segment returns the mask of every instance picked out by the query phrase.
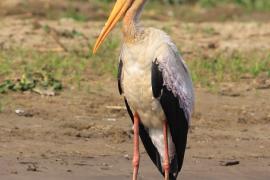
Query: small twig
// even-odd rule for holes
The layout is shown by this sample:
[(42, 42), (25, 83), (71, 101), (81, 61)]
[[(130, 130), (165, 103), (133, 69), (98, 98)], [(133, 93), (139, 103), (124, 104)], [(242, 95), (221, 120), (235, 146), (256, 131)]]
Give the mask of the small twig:
[(49, 26), (48, 27), (49, 31), (48, 32), (49, 36), (50, 34), (51, 36), (58, 45), (66, 52), (68, 52), (69, 51), (67, 47), (61, 42), (58, 36), (58, 31), (56, 29)]
[(44, 53), (49, 52), (63, 52), (64, 51), (62, 47), (60, 48), (55, 48), (51, 49), (41, 48), (37, 49), (38, 52), (46, 52)]
[(118, 110), (124, 110), (127, 108), (123, 106), (106, 106), (107, 109)]
[(192, 156), (193, 158), (200, 159), (213, 159), (215, 157), (209, 156)]
[(70, 51), (65, 47), (65, 46), (60, 40), (58, 37), (57, 32), (55, 32), (50, 36), (52, 36), (56, 43), (66, 52)]
[(221, 161), (220, 164), (222, 166), (232, 166), (240, 164), (240, 161), (234, 160), (230, 161)]

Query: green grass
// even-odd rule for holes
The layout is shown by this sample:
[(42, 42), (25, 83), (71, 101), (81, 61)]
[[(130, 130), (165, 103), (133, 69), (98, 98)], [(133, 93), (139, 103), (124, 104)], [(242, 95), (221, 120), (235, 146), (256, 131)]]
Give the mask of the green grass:
[[(247, 8), (251, 10), (269, 10), (270, 8), (270, 1), (268, 0), (173, 0), (161, 1), (153, 0), (150, 2), (152, 7), (156, 7), (162, 5), (162, 6), (167, 5), (171, 5), (175, 6), (180, 5), (193, 5), (195, 4), (204, 7), (214, 7), (220, 5), (233, 4), (238, 6), (241, 7)], [(113, 0), (103, 0), (99, 3), (108, 4), (114, 2)], [(96, 0), (95, 3), (97, 3)]]
[(270, 53), (260, 53), (254, 52), (247, 55), (247, 54), (236, 52), (231, 54), (221, 53), (214, 57), (202, 59), (198, 58), (193, 59), (187, 62), (191, 70), (192, 77), (194, 82), (204, 87), (208, 87), (217, 86), (223, 82), (240, 82), (243, 77), (247, 75), (251, 76), (252, 78), (256, 78), (263, 73), (268, 75), (270, 79), (270, 72), (269, 74), (270, 66)]
[(217, 33), (215, 29), (212, 27), (206, 27), (202, 29), (202, 32), (207, 35), (210, 36), (212, 36)]
[(88, 19), (86, 15), (85, 15), (81, 12), (75, 9), (72, 9), (72, 8), (68, 10), (61, 16), (68, 18), (70, 18), (76, 21), (84, 22), (88, 20), (86, 19)]
[[(270, 9), (270, 0), (196, 0), (177, 0), (181, 3), (165, 3), (162, 1), (152, 0), (147, 5), (143, 15), (147, 19), (151, 19), (167, 21), (172, 19), (191, 22), (189, 21), (206, 21), (209, 19), (220, 21), (240, 19), (241, 21), (241, 17), (245, 17), (253, 12), (263, 11), (265, 15)], [(19, 14), (30, 13), (39, 18), (41, 17), (54, 20), (64, 18), (70, 18), (76, 21), (84, 22), (87, 21), (95, 21), (100, 20), (104, 21), (107, 17), (113, 6), (115, 0), (65, 0), (58, 3), (51, 2), (49, 7), (46, 3), (37, 2), (33, 1), (34, 2), (23, 1), (22, 5), (17, 10)], [(233, 16), (231, 11), (232, 7), (237, 7), (235, 16)], [(260, 17), (252, 16), (256, 20), (260, 20)], [(212, 10), (218, 7), (219, 11)], [(11, 14), (16, 13), (11, 10)], [(214, 12), (216, 16), (212, 16)]]
[[(90, 43), (90, 47), (89, 52), (77, 52), (59, 53), (49, 52), (43, 53), (32, 50), (18, 49), (13, 49), (2, 51), (0, 51), (0, 85), (5, 87), (14, 86), (15, 81), (25, 79), (32, 81), (32, 77), (37, 74), (41, 75), (44, 77), (49, 77), (56, 80), (60, 80), (63, 84), (64, 87), (71, 87), (75, 86), (79, 88), (81, 87), (81, 82), (85, 79), (92, 74), (87, 74), (90, 72), (95, 75), (100, 76), (107, 75), (116, 77), (117, 73), (118, 61), (118, 57), (120, 44), (120, 40), (117, 38), (108, 38), (100, 48), (96, 55), (91, 54), (93, 42)], [(29, 77), (31, 78), (25, 78), (25, 76)], [(34, 83), (30, 83), (31, 86)]]
[(220, 5), (233, 4), (238, 6), (241, 7), (251, 10), (256, 10), (263, 11), (270, 10), (270, 1), (268, 0), (198, 0), (198, 4), (202, 6), (203, 7), (214, 7)]
[[(0, 52), (0, 62), (1, 66), (0, 71), (0, 79), (4, 80), (5, 79), (20, 78), (23, 74), (33, 72), (49, 72), (54, 78), (62, 81), (64, 86), (64, 87), (75, 86), (80, 88), (81, 82), (89, 76), (87, 72), (92, 71), (94, 75), (101, 76), (112, 76), (116, 78), (118, 61), (118, 53), (119, 41), (116, 39), (110, 39), (104, 44), (95, 56), (91, 54), (86, 56), (72, 53), (63, 55), (55, 53), (41, 53), (24, 50), (20, 50)], [(248, 75), (255, 79), (263, 73), (268, 75), (270, 79), (270, 53), (262, 55), (264, 53), (253, 53), (248, 55), (237, 52), (230, 54), (221, 53), (213, 57), (200, 59), (200, 55), (187, 61), (194, 83), (206, 87), (213, 87), (218, 85), (223, 82), (240, 82), (243, 76)]]
[(3, 104), (0, 100), (0, 113), (3, 112), (4, 109)]
[(2, 81), (0, 84), (2, 84), (4, 80), (9, 80), (13, 81), (17, 79), (23, 80), (25, 76), (31, 76), (34, 74), (39, 74), (46, 75), (43, 77), (49, 77), (63, 81), (66, 84), (72, 84), (81, 80), (82, 75), (88, 63), (88, 59), (83, 57), (78, 56), (72, 53), (70, 54), (45, 53), (43, 53), (34, 51), (18, 49), (16, 50), (12, 50), (4, 51), (0, 52), (0, 65), (1, 63), (0, 72), (0, 78)]
[[(6, 80), (13, 80), (17, 78), (21, 78), (23, 75), (31, 73), (46, 73), (55, 79), (60, 80), (65, 88), (68, 87), (77, 87), (79, 90), (86, 79), (92, 75), (95, 77), (99, 76), (116, 77), (118, 65), (118, 58), (120, 50), (120, 40), (119, 36), (115, 36), (108, 38), (100, 48), (95, 56), (91, 52), (94, 42), (90, 42), (89, 52), (79, 52), (57, 53), (50, 52), (44, 53), (31, 50), (15, 49), (0, 51), (0, 85)], [(248, 53), (235, 52), (231, 53), (225, 52), (220, 52), (217, 54), (212, 54), (211, 57), (204, 57), (202, 53), (190, 58), (187, 62), (193, 78), (194, 83), (201, 86), (210, 88), (217, 87), (223, 82), (241, 82), (243, 77), (247, 75), (253, 78), (256, 78), (262, 74), (266, 75), (270, 78), (270, 52), (252, 52)], [(91, 85), (87, 82), (85, 89), (92, 89)], [(212, 30), (207, 28), (206, 33), (212, 33)]]
[[(98, 51), (96, 55), (90, 54), (90, 58), (92, 63), (92, 67), (98, 75), (108, 74), (108, 73), (116, 77), (117, 73), (118, 65), (118, 59), (120, 51), (120, 40), (118, 36), (114, 37), (116, 38), (108, 38), (102, 45)], [(91, 42), (90, 49), (90, 51), (92, 51), (94, 42)]]
[(0, 93), (0, 113), (4, 112), (4, 111), (10, 103), (10, 98), (7, 96), (1, 95)]
[(74, 54), (70, 54), (66, 55), (67, 54), (47, 53), (42, 53), (35, 51), (19, 49), (14, 49), (16, 50), (12, 50), (4, 51), (0, 52), (0, 60), (1, 68), (0, 75), (5, 75), (14, 76), (14, 75), (32, 71), (43, 71), (52, 72), (53, 76), (60, 79), (64, 77), (69, 75), (73, 77), (80, 74), (84, 68), (86, 63), (86, 59), (78, 57)]

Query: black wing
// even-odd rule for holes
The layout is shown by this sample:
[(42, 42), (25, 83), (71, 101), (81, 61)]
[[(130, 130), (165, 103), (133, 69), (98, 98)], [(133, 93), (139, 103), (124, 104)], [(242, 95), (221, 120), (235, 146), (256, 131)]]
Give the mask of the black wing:
[(120, 59), (118, 67), (118, 72), (117, 76), (118, 82), (118, 88), (120, 95), (124, 92), (123, 91), (121, 83), (122, 75), (123, 61)]
[(155, 60), (152, 65), (152, 69), (151, 73), (152, 86), (153, 96), (156, 98), (160, 97), (161, 93), (161, 89), (163, 88), (163, 81), (162, 72), (158, 70), (158, 67), (157, 60)]
[(182, 167), (185, 152), (187, 139), (188, 127), (188, 122), (185, 115), (184, 110), (180, 107), (178, 98), (174, 96), (174, 94), (170, 91), (169, 91), (167, 87), (163, 85), (163, 82), (162, 73), (159, 69), (158, 65), (155, 61), (152, 65), (152, 86), (153, 94), (155, 98), (159, 98), (160, 102), (166, 117), (169, 125), (172, 138), (173, 142), (175, 145), (176, 150), (175, 159), (177, 159), (177, 161), (171, 161), (170, 177), (171, 175), (170, 180), (172, 178), (176, 179), (177, 176)]

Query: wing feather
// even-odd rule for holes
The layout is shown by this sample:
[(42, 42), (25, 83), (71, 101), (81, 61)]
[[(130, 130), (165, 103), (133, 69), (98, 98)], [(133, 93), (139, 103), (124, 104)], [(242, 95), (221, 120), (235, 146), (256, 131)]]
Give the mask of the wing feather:
[(161, 94), (161, 90), (163, 86), (163, 81), (162, 72), (158, 70), (158, 67), (157, 60), (155, 60), (152, 65), (151, 76), (152, 86), (153, 96), (156, 98), (160, 97)]
[(172, 92), (174, 96), (178, 99), (180, 107), (183, 109), (187, 120), (189, 122), (194, 105), (194, 95), (192, 81), (187, 67), (184, 61), (177, 51), (176, 47), (173, 43), (169, 42), (168, 44), (164, 44), (159, 48), (157, 57), (155, 62), (156, 64), (157, 62), (159, 71), (162, 73), (163, 80), (163, 84), (168, 90)]
[(123, 94), (122, 81), (121, 83), (122, 79), (122, 74), (123, 62), (120, 58), (118, 68), (117, 81), (118, 79), (118, 88), (120, 95)]

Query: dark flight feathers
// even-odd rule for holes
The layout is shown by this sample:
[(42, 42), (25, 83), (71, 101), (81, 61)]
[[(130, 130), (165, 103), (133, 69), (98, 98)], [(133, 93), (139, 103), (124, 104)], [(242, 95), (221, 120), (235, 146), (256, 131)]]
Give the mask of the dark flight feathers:
[(123, 91), (121, 85), (121, 80), (122, 76), (121, 78), (122, 73), (123, 63), (121, 59), (120, 59), (118, 67), (118, 72), (117, 76), (118, 82), (118, 88), (120, 95), (124, 92)]
[(174, 160), (171, 162), (170, 179), (176, 179), (178, 174), (182, 167), (185, 151), (187, 139), (188, 127), (187, 119), (183, 110), (180, 106), (179, 104), (179, 100), (174, 95), (171, 91), (169, 91), (167, 87), (162, 84), (164, 84), (163, 79), (162, 73), (159, 69), (157, 61), (155, 61), (152, 65), (152, 86), (153, 94), (155, 98), (159, 98), (160, 103), (167, 119), (167, 120), (170, 130), (173, 142), (175, 144), (176, 150), (175, 158), (177, 161)]

